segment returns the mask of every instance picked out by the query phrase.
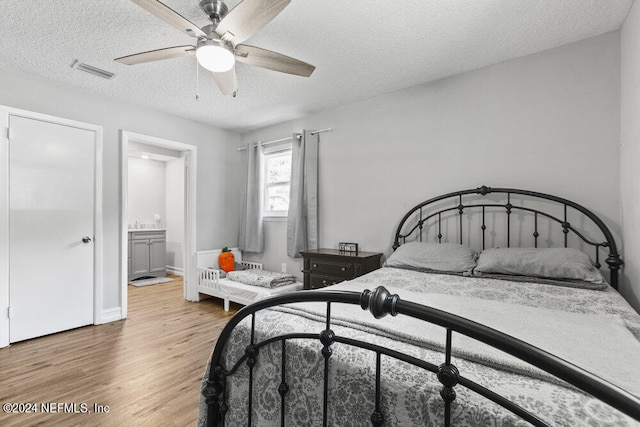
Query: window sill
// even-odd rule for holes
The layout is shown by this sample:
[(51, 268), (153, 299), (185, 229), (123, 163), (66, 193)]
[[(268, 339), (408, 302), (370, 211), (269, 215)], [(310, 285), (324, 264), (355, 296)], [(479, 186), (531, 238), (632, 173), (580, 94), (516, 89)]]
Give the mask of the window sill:
[(264, 216), (263, 219), (264, 222), (286, 222), (287, 220), (287, 216)]

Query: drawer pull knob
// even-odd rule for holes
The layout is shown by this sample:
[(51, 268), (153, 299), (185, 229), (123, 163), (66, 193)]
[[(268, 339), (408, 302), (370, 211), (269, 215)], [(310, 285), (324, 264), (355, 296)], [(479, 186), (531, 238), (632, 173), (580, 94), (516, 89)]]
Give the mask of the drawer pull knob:
[(319, 266), (317, 264), (313, 264), (313, 268), (317, 268)]
[(347, 268), (343, 267), (341, 269), (342, 272), (346, 271), (346, 269)]
[(327, 285), (327, 281), (325, 280), (324, 279), (322, 283), (324, 284), (322, 285)]

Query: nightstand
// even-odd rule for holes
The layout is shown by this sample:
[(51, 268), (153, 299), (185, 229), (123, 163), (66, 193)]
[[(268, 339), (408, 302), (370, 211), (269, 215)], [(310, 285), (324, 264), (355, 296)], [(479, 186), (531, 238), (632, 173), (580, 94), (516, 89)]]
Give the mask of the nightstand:
[(380, 268), (380, 262), (382, 253), (366, 252), (360, 251), (356, 253), (341, 252), (334, 249), (318, 249), (316, 250), (309, 250), (300, 252), (303, 257), (304, 289), (316, 289), (335, 284), (343, 281), (352, 279)]

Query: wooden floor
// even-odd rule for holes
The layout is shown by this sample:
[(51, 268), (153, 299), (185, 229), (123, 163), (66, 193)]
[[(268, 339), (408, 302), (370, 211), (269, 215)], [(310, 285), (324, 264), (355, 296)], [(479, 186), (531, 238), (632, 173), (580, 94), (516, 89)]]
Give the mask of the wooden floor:
[[(39, 410), (51, 403), (50, 410), (59, 409), (59, 413), (0, 413), (0, 426), (54, 425), (59, 426), (132, 426), (144, 425), (167, 426), (195, 426), (197, 421), (200, 385), (205, 368), (219, 333), (232, 315), (223, 311), (221, 300), (212, 298), (194, 304), (183, 300), (182, 281), (179, 276), (174, 282), (142, 287), (129, 286), (128, 319), (103, 325), (86, 327), (13, 344), (0, 350), (0, 403), (16, 403), (37, 404)], [(108, 406), (108, 413), (94, 413), (94, 405)], [(91, 412), (85, 415), (83, 404)], [(239, 307), (232, 305), (231, 314)]]

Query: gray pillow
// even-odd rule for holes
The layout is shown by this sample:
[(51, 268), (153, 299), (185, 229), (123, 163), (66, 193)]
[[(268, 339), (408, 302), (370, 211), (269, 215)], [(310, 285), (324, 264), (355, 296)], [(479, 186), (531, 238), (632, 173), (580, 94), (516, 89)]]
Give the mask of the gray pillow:
[(576, 249), (568, 248), (491, 248), (481, 252), (478, 258), (478, 262), (473, 275), (487, 275), (484, 273), (491, 273), (544, 278), (560, 280), (575, 280), (597, 284), (605, 283), (600, 271), (593, 265), (588, 255)]
[[(247, 269), (247, 267), (243, 264), (236, 262), (234, 264), (234, 270), (237, 271), (241, 271)], [(227, 273), (224, 270), (220, 269), (219, 270), (219, 277), (220, 279), (225, 278), (227, 277)]]
[(408, 242), (397, 248), (386, 261), (384, 265), (388, 267), (406, 268), (429, 271), (455, 273), (470, 273), (475, 266), (477, 255), (475, 251), (460, 244), (444, 243)]

